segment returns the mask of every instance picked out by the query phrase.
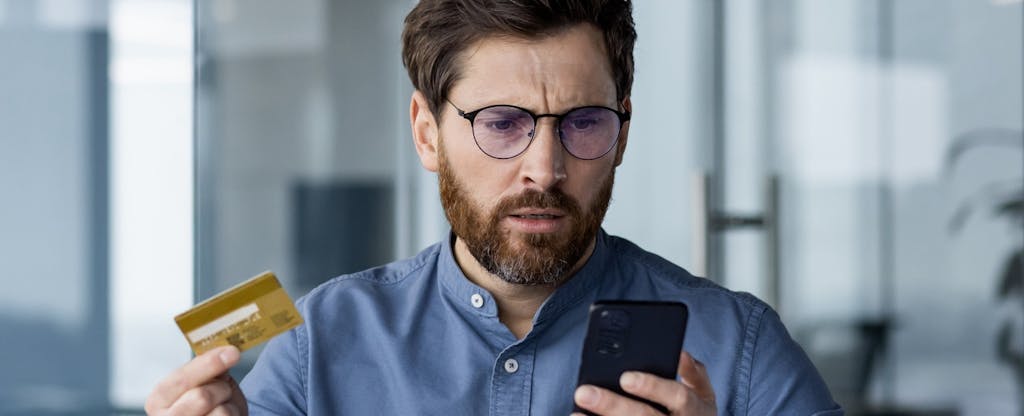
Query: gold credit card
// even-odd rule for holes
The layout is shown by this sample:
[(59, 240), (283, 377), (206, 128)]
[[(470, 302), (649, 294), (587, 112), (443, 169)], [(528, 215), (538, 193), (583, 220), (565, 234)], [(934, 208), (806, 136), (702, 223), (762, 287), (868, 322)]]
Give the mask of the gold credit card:
[(274, 273), (267, 271), (216, 295), (175, 317), (175, 321), (187, 339), (196, 355), (220, 346), (233, 345), (243, 351), (301, 324), (303, 320), (288, 295), (281, 286)]

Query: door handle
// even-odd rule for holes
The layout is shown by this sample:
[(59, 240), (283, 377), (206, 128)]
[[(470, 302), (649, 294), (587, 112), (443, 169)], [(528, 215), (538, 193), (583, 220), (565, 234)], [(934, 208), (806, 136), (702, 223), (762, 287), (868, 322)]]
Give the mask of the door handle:
[(779, 305), (781, 283), (779, 239), (779, 202), (780, 182), (777, 175), (771, 175), (766, 180), (764, 195), (764, 211), (759, 215), (737, 215), (720, 210), (715, 205), (712, 175), (705, 173), (694, 175), (692, 200), (694, 216), (694, 224), (692, 238), (694, 272), (722, 284), (721, 272), (724, 259), (719, 238), (720, 234), (736, 229), (753, 228), (764, 230), (764, 246), (766, 277), (764, 300), (778, 309)]

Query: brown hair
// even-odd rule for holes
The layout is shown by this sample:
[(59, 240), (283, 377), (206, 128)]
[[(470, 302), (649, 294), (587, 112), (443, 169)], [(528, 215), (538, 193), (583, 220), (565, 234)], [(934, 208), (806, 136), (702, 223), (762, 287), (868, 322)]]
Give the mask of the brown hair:
[(512, 36), (531, 39), (553, 34), (577, 24), (588, 23), (595, 25), (602, 33), (619, 102), (630, 93), (634, 70), (633, 49), (636, 38), (630, 0), (421, 0), (407, 16), (402, 36), (402, 58), (414, 87), (425, 95), (431, 112), (436, 115), (454, 83), (460, 78), (459, 57), (465, 49), (480, 39), (490, 36)]

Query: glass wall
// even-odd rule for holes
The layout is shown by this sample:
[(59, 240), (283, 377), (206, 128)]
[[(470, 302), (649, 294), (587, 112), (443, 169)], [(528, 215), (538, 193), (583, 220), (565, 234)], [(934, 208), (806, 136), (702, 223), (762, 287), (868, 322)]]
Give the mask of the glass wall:
[(64, 8), (54, 2), (6, 1), (0, 15), (0, 158), (0, 261), (5, 267), (0, 277), (0, 332), (3, 340), (0, 353), (0, 414), (42, 414), (105, 409), (107, 405), (109, 369), (108, 231), (107, 103), (108, 33), (106, 22), (106, 1), (90, 1)]
[[(351, 2), (312, 0), (285, 2), (269, 0), (245, 1), (198, 2), (197, 156), (199, 179), (197, 193), (197, 229), (198, 295), (202, 299), (267, 269), (275, 271), (288, 292), (297, 297), (334, 276), (357, 271), (412, 253), (444, 235), (440, 210), (432, 199), (420, 204), (418, 189), (431, 190), (433, 178), (418, 173), (408, 128), (407, 106), (411, 90), (400, 61), (399, 46), (402, 19), (412, 5), (411, 1)], [(246, 354), (250, 364), (257, 354)], [(245, 363), (236, 371), (245, 373)]]
[[(761, 230), (742, 230), (723, 234), (725, 284), (775, 298), (784, 320), (816, 360), (840, 401), (855, 413), (1020, 414), (1024, 342), (1024, 301), (1021, 297), (1022, 201), (1024, 194), (1024, 124), (1022, 54), (1022, 4), (1018, 1), (905, 0), (760, 2), (735, 0), (723, 2), (723, 128), (717, 172), (721, 175), (722, 211), (766, 214), (778, 234), (767, 238)], [(775, 207), (765, 200), (767, 177), (776, 177)], [(772, 282), (771, 265), (779, 269), (778, 281)]]
[(192, 304), (192, 252), (191, 5), (188, 0), (0, 0), (0, 262), (4, 267), (0, 287), (0, 415), (86, 415), (141, 414), (143, 400), (156, 381), (189, 358), (187, 347), (172, 318)]
[[(883, 275), (889, 278), (887, 299), (892, 302), (893, 324), (890, 364), (891, 391), (877, 396), (901, 404), (955, 409), (966, 414), (1024, 414), (1021, 394), (1024, 388), (1024, 273), (1021, 253), (1024, 248), (1024, 75), (1024, 4), (1018, 1), (903, 1), (884, 6), (880, 14), (889, 27), (883, 43), (885, 84), (881, 136), (883, 231), (892, 253), (882, 259)], [(972, 380), (968, 385), (952, 382), (953, 376)]]

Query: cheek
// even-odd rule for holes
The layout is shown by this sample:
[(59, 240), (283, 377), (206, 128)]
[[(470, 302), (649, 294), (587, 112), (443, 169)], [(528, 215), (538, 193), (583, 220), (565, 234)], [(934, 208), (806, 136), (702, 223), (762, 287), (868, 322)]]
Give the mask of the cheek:
[(511, 187), (516, 177), (515, 164), (502, 162), (491, 158), (480, 151), (471, 137), (466, 138), (449, 135), (447, 139), (441, 141), (446, 161), (453, 175), (467, 195), (477, 207), (488, 211), (499, 200), (505, 196), (504, 192)]
[(598, 160), (584, 161), (578, 161), (579, 163), (567, 163), (568, 179), (565, 189), (564, 187), (565, 192), (574, 197), (584, 210), (593, 203), (602, 186), (607, 180), (610, 175), (614, 174), (613, 167), (613, 163), (614, 159), (606, 157)]
[(489, 215), (498, 202), (514, 194), (514, 183), (516, 176), (514, 171), (490, 163), (477, 165), (469, 169), (464, 177), (467, 189), (480, 207)]

